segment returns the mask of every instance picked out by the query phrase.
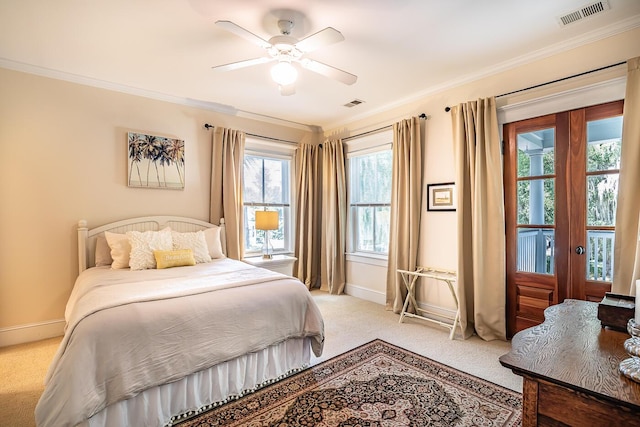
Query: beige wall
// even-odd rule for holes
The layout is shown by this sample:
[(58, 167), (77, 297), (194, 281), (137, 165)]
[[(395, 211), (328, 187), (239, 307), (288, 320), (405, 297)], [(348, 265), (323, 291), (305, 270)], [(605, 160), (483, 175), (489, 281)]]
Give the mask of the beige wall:
[[(3, 331), (62, 319), (66, 302), (77, 274), (77, 245), (76, 228), (78, 220), (86, 219), (91, 227), (128, 217), (161, 214), (187, 216), (207, 220), (209, 207), (211, 132), (203, 128), (204, 123), (241, 129), (255, 134), (295, 141), (310, 140), (318, 137), (308, 130), (252, 120), (121, 93), (4, 69), (0, 69), (0, 346)], [(126, 133), (130, 130), (185, 139), (186, 182), (184, 191), (127, 188), (127, 146)]]
[[(205, 122), (287, 140), (315, 142), (315, 135), (308, 131), (125, 94), (4, 69), (0, 69), (0, 346), (4, 342), (1, 334), (57, 321), (63, 317), (64, 307), (77, 273), (76, 224), (79, 219), (88, 219), (90, 227), (127, 217), (157, 214), (172, 214), (208, 219), (210, 157), (210, 133), (202, 128)], [(427, 96), (389, 111), (329, 130), (325, 133), (360, 133), (423, 112), (427, 114), (425, 141), (425, 183), (452, 181), (454, 177), (449, 114), (444, 112), (444, 106), (502, 93), (607, 65), (640, 55), (640, 28), (632, 31), (458, 87)], [(186, 148), (186, 186), (184, 191), (132, 189), (126, 186), (126, 133), (128, 129), (184, 139)], [(455, 213), (424, 213), (421, 228), (420, 264), (457, 268)], [(384, 302), (384, 267), (350, 261), (347, 266), (348, 289), (357, 289), (362, 297)], [(453, 307), (448, 292), (441, 288), (432, 288), (419, 296), (422, 302), (446, 308)], [(582, 79), (543, 91), (563, 90), (573, 85), (585, 84)], [(514, 98), (525, 99), (535, 93)]]
[[(454, 181), (455, 175), (454, 171), (450, 114), (444, 111), (445, 107), (472, 100), (501, 94), (617, 63), (640, 55), (640, 28), (609, 38), (456, 87), (432, 94), (389, 111), (357, 121), (326, 130), (326, 135), (336, 134), (344, 136), (356, 134), (423, 113), (428, 115), (425, 125), (425, 151), (424, 184)], [(424, 208), (421, 224), (419, 264), (457, 270), (456, 214), (448, 212), (426, 212), (426, 199), (422, 199)], [(347, 293), (383, 303), (387, 268), (348, 260), (347, 265)], [(626, 66), (621, 66), (604, 72), (556, 84), (522, 94), (499, 98), (498, 103), (500, 107), (543, 96), (560, 93), (575, 88), (626, 75)], [(423, 286), (419, 294), (419, 303), (449, 310), (454, 308), (453, 300), (444, 285)]]

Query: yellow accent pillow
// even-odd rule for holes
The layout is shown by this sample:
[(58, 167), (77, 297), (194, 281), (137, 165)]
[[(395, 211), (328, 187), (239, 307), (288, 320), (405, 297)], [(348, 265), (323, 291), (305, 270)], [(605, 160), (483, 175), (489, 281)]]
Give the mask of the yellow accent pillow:
[(192, 249), (181, 249), (179, 250), (157, 250), (153, 251), (157, 266), (157, 269), (160, 269), (183, 266), (194, 266), (196, 263)]

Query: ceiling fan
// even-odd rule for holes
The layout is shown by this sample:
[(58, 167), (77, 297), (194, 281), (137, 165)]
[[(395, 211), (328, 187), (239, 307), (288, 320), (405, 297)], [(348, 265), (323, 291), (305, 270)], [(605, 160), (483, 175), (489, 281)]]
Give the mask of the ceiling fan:
[(320, 31), (299, 40), (291, 35), (291, 31), (294, 26), (293, 20), (281, 19), (278, 24), (281, 34), (274, 36), (267, 41), (234, 23), (230, 21), (217, 21), (216, 25), (261, 47), (267, 51), (267, 56), (211, 67), (218, 70), (234, 70), (245, 67), (271, 62), (278, 62), (271, 70), (272, 77), (278, 84), (281, 95), (291, 95), (295, 93), (295, 88), (294, 84), (297, 77), (297, 70), (291, 63), (297, 63), (304, 68), (348, 85), (355, 83), (357, 79), (355, 75), (320, 62), (305, 57), (306, 54), (325, 46), (344, 40), (344, 36), (332, 27), (328, 27)]

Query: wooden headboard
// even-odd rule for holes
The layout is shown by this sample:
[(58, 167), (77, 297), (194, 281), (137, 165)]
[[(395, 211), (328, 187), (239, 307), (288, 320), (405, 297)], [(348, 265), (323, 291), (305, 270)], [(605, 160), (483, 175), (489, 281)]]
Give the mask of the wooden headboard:
[[(78, 224), (78, 243), (79, 273), (95, 265), (95, 258), (96, 242), (98, 235), (107, 231), (124, 234), (128, 231), (157, 231), (167, 227), (179, 232), (192, 232), (218, 226), (204, 221), (185, 217), (171, 216), (147, 216), (127, 219), (103, 225), (96, 228), (88, 229), (86, 220), (80, 220)], [(221, 229), (220, 236), (222, 247), (222, 251), (226, 256), (226, 237), (224, 219), (220, 219), (220, 225)]]

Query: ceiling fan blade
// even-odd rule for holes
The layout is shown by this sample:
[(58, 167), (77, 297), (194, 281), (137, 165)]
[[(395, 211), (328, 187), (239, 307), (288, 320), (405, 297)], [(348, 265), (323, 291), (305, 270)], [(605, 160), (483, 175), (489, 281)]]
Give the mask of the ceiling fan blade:
[(267, 41), (234, 23), (230, 21), (224, 21), (220, 20), (215, 22), (215, 24), (224, 29), (243, 38), (244, 38), (252, 43), (264, 48), (268, 49), (272, 46)]
[(230, 71), (234, 70), (264, 63), (270, 62), (275, 60), (275, 58), (263, 57), (252, 59), (222, 65), (214, 66), (211, 68), (223, 71)]
[(343, 34), (331, 27), (328, 27), (307, 37), (299, 41), (295, 46), (302, 52), (310, 52), (319, 48), (345, 40)]
[(294, 84), (289, 84), (291, 85), (279, 85), (279, 90), (281, 95), (284, 96), (288, 96), (293, 95), (296, 93)]
[(333, 79), (341, 82), (345, 84), (350, 85), (354, 84), (357, 80), (357, 76), (347, 72), (320, 62), (305, 58), (299, 61), (303, 67), (312, 71)]

